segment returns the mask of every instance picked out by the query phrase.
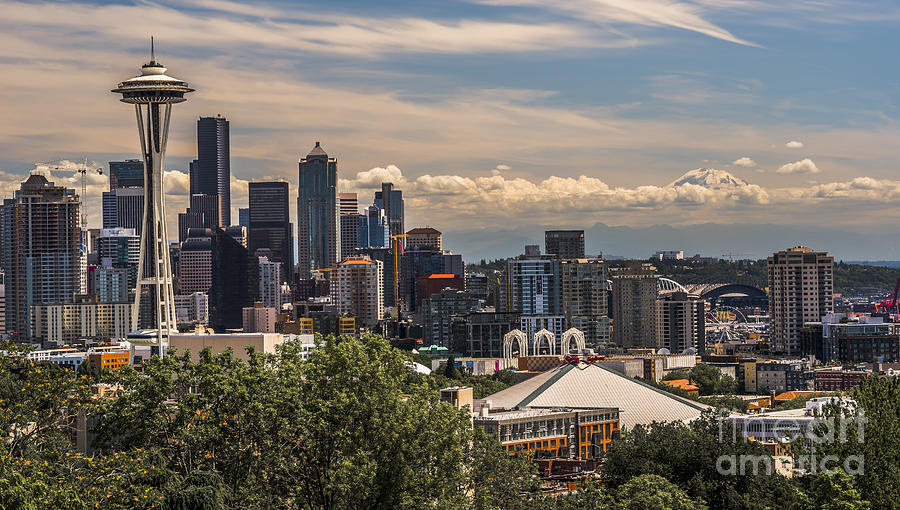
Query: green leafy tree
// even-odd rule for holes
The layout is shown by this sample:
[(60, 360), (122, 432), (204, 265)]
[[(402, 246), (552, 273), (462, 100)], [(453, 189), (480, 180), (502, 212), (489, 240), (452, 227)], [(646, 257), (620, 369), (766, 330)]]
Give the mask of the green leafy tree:
[(684, 491), (661, 476), (650, 474), (636, 476), (620, 487), (616, 493), (616, 509), (625, 510), (702, 510), (708, 508), (704, 503), (693, 501)]
[[(821, 440), (801, 440), (792, 450), (795, 456), (795, 465), (814, 456), (818, 460), (816, 473), (812, 473), (814, 487), (842, 487), (846, 486), (844, 477), (829, 480), (824, 478), (821, 461), (832, 454), (848, 474), (861, 499), (870, 503), (873, 508), (900, 508), (896, 495), (900, 492), (900, 444), (897, 440), (900, 435), (900, 377), (885, 378), (870, 378), (852, 390), (849, 396), (856, 405), (832, 403), (824, 408), (825, 422), (816, 429)], [(835, 434), (829, 435), (830, 423), (834, 426)], [(806, 468), (811, 471), (811, 463), (806, 461)]]
[(510, 510), (535, 508), (541, 502), (538, 497), (540, 486), (535, 467), (530, 456), (522, 454), (510, 455), (500, 447), (499, 443), (495, 438), (478, 431), (474, 435), (470, 458), (472, 479), (470, 488), (473, 495), (472, 507), (477, 510), (499, 509)]
[(689, 372), (691, 382), (698, 387), (701, 395), (724, 394), (729, 394), (734, 393), (736, 386), (736, 381), (732, 377), (725, 375), (717, 368), (704, 363), (698, 363)]
[(603, 486), (597, 480), (587, 479), (579, 489), (570, 493), (557, 496), (554, 502), (554, 509), (559, 510), (608, 509), (615, 508), (613, 498)]
[(675, 370), (668, 373), (661, 379), (665, 381), (684, 379), (690, 379), (690, 373), (688, 370), (680, 369), (679, 370)]
[(738, 439), (734, 442), (729, 428), (720, 438), (718, 416), (708, 412), (687, 426), (681, 422), (666, 423), (654, 423), (648, 426), (638, 426), (625, 432), (620, 440), (611, 443), (603, 470), (603, 480), (613, 492), (636, 476), (651, 474), (664, 477), (684, 491), (692, 498), (705, 501), (713, 509), (737, 509), (755, 505), (761, 508), (788, 505), (799, 497), (800, 491), (786, 479), (778, 475), (769, 475), (761, 465), (760, 470), (730, 471), (731, 465), (719, 459), (739, 459), (743, 455), (767, 458), (768, 454), (762, 445)]
[(186, 352), (146, 361), (143, 375), (127, 369), (116, 375), (123, 390), (117, 398), (104, 401), (97, 411), (99, 438), (108, 452), (127, 452), (140, 445), (157, 453), (158, 464), (166, 477), (155, 485), (168, 508), (462, 508), (478, 497), (487, 502), (483, 507), (512, 504), (509, 494), (534, 489), (533, 478), (521, 459), (511, 459), (491, 437), (493, 448), (473, 434), (468, 413), (441, 401), (436, 391), (407, 367), (408, 355), (389, 346), (381, 337), (368, 336), (363, 339), (328, 337), (305, 359), (298, 345), (288, 341), (275, 356), (250, 351), (248, 363), (227, 352), (215, 356), (203, 350), (195, 362)]
[(451, 380), (459, 378), (459, 374), (455, 364), (455, 358), (452, 353), (448, 358), (445, 365), (444, 370), (444, 376)]
[(846, 472), (841, 469), (834, 473), (821, 475), (815, 482), (813, 493), (815, 497), (815, 508), (823, 510), (868, 510), (872, 507), (869, 502), (863, 500), (852, 479)]
[(80, 371), (63, 369), (57, 365), (3, 356), (0, 360), (0, 428), (7, 433), (5, 441), (0, 442), (0, 508), (34, 508), (75, 509), (94, 508), (102, 504), (103, 508), (148, 508), (160, 504), (160, 494), (153, 488), (161, 473), (150, 459), (149, 452), (139, 448), (120, 454), (85, 457), (78, 452), (71, 440), (72, 429), (86, 413), (90, 413), (93, 403), (91, 385), (96, 382)]

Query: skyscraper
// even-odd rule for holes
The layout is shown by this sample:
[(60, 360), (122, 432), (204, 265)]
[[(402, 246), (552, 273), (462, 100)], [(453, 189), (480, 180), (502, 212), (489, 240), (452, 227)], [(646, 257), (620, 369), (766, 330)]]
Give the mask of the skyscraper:
[(280, 313), (282, 303), (281, 296), (282, 274), (282, 263), (275, 261), (271, 261), (265, 256), (258, 257), (259, 271), (259, 297), (264, 306), (272, 308)]
[(329, 268), (336, 262), (340, 254), (339, 225), (339, 212), (336, 193), (337, 177), (337, 164), (335, 158), (330, 158), (317, 142), (306, 158), (301, 158), (299, 164), (298, 209), (298, 251), (299, 271), (302, 278), (312, 270)]
[(358, 325), (370, 328), (375, 327), (383, 315), (383, 264), (377, 260), (371, 260), (365, 257), (351, 257), (335, 265), (332, 270), (331, 281), (331, 298), (339, 313), (348, 315), (355, 318)]
[(395, 281), (395, 261), (392, 250), (386, 247), (378, 248), (368, 248), (358, 247), (354, 255), (358, 257), (362, 256), (382, 263), (383, 273), (382, 286), (384, 307), (395, 307), (395, 292), (396, 288)]
[(539, 255), (516, 259), (512, 259), (507, 262), (508, 307), (505, 311), (516, 313), (527, 316), (548, 315), (561, 315), (560, 266), (559, 261), (546, 256)]
[(774, 254), (768, 258), (769, 315), (771, 319), (770, 332), (770, 344), (774, 351), (790, 355), (799, 353), (800, 330), (805, 322), (820, 322), (824, 316), (833, 312), (833, 257), (824, 252), (814, 252), (809, 247), (798, 246)]
[[(399, 259), (400, 266), (399, 271), (399, 296), (401, 300), (401, 309), (410, 312), (415, 312), (423, 299), (430, 296), (418, 296), (416, 283), (419, 277), (430, 275), (453, 275), (459, 278), (460, 282), (459, 289), (461, 290), (463, 286), (464, 267), (461, 255), (444, 252), (425, 247), (406, 250)], [(394, 289), (386, 287), (385, 291), (393, 293)]]
[(610, 338), (606, 284), (608, 277), (607, 267), (602, 259), (565, 259), (560, 261), (562, 301), (562, 314), (566, 317), (568, 327), (575, 327), (584, 333), (586, 342), (592, 345), (608, 342)]
[(103, 229), (125, 228), (134, 229), (139, 236), (141, 232), (144, 206), (144, 187), (118, 187), (102, 194), (102, 225)]
[(208, 228), (190, 228), (186, 239), (182, 242), (179, 260), (179, 294), (182, 295), (197, 292), (207, 293), (212, 285), (213, 272), (213, 230)]
[(358, 197), (357, 193), (351, 193), (338, 193), (337, 197), (339, 205), (339, 211), (341, 215), (358, 213)]
[(337, 197), (339, 206), (340, 222), (339, 226), (340, 232), (340, 258), (341, 260), (353, 254), (358, 245), (359, 230), (361, 225), (358, 204), (358, 195), (355, 193), (338, 193)]
[(341, 214), (340, 219), (340, 240), (341, 252), (340, 256), (341, 260), (353, 255), (359, 246), (360, 232), (365, 225), (363, 216), (357, 212), (346, 214)]
[(121, 268), (127, 270), (128, 278), (128, 288), (133, 289), (136, 285), (138, 267), (140, 259), (140, 237), (133, 229), (117, 228), (115, 229), (102, 229), (98, 241), (98, 258), (102, 267)]
[(80, 222), (80, 204), (74, 190), (56, 185), (40, 175), (31, 175), (15, 193), (14, 198), (4, 200), (0, 215), (0, 220), (3, 224), (3, 267), (6, 272), (6, 331), (14, 331), (25, 337), (29, 334), (33, 307), (42, 304), (70, 303), (80, 288), (81, 231)]
[(186, 82), (166, 75), (167, 68), (156, 61), (151, 38), (151, 60), (141, 68), (141, 75), (122, 82), (112, 92), (122, 94), (121, 101), (135, 106), (141, 144), (144, 167), (144, 220), (141, 237), (141, 255), (136, 295), (131, 317), (133, 331), (145, 330), (131, 338), (133, 342), (143, 339), (154, 343), (160, 355), (164, 355), (164, 347), (168, 340), (169, 333), (176, 330), (172, 276), (168, 246), (167, 224), (164, 205), (164, 160), (172, 105), (185, 101), (185, 94), (193, 91)]
[(109, 187), (110, 191), (119, 188), (144, 187), (144, 174), (143, 161), (139, 159), (128, 159), (123, 161), (111, 161), (108, 163), (109, 167)]
[(375, 205), (384, 210), (389, 224), (390, 236), (398, 235), (404, 233), (404, 203), (401, 190), (395, 190), (392, 183), (382, 183), (382, 190), (375, 193)]
[(659, 276), (652, 271), (636, 270), (625, 274), (619, 274), (612, 277), (613, 314), (613, 342), (620, 347), (631, 348), (656, 348), (663, 347), (658, 343), (657, 334), (657, 300), (659, 281)]
[(356, 245), (360, 248), (390, 248), (388, 223), (383, 209), (373, 205), (365, 209), (363, 215), (358, 218), (360, 223)]
[(281, 282), (290, 282), (293, 271), (293, 235), (289, 209), (289, 184), (285, 182), (250, 182), (249, 187), (249, 210), (248, 247), (250, 255), (254, 256), (259, 249), (270, 249), (269, 258), (272, 262), (279, 262), (283, 265), (280, 274)]
[(242, 309), (259, 300), (259, 267), (257, 258), (249, 254), (248, 250), (221, 229), (213, 229), (212, 285), (209, 291), (209, 325), (216, 330), (236, 329), (242, 327)]
[(231, 226), (230, 191), (230, 144), (229, 121), (220, 114), (215, 117), (200, 117), (197, 124), (198, 158), (190, 165), (190, 188), (191, 194), (217, 195), (220, 199), (218, 205), (217, 224), (210, 227)]
[(239, 225), (244, 227), (249, 228), (249, 207), (244, 208), (239, 208), (238, 213), (239, 211)]
[(221, 223), (219, 219), (221, 196), (213, 194), (193, 194), (190, 198), (190, 204), (185, 213), (180, 213), (178, 218), (179, 228), (179, 241), (186, 240), (187, 230), (191, 228), (209, 228), (211, 229), (219, 227)]
[(670, 353), (675, 354), (682, 353), (691, 348), (695, 349), (695, 354), (702, 355), (705, 351), (705, 302), (697, 296), (679, 291), (666, 291), (661, 293), (657, 302), (657, 341), (660, 346), (669, 349)]
[(550, 230), (545, 232), (545, 253), (552, 255), (560, 259), (581, 259), (585, 258), (584, 230)]

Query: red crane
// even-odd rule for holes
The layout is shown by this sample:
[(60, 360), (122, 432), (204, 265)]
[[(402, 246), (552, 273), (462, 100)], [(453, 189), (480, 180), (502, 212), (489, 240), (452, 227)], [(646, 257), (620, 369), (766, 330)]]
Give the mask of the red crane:
[(873, 306), (875, 313), (886, 313), (892, 321), (893, 320), (900, 319), (900, 307), (898, 307), (898, 292), (900, 292), (900, 276), (898, 278), (893, 292), (888, 295), (882, 302), (873, 304)]

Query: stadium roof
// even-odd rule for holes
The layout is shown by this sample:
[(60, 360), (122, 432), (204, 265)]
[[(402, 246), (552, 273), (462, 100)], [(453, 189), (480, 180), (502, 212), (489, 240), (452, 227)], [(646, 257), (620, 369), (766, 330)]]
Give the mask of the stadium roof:
[(596, 363), (575, 365), (567, 364), (540, 374), (485, 398), (491, 401), (492, 409), (553, 408), (561, 407), (574, 408), (614, 407), (619, 409), (621, 427), (632, 428), (640, 423), (646, 425), (654, 422), (691, 421), (699, 417), (702, 412), (711, 407), (674, 395)]

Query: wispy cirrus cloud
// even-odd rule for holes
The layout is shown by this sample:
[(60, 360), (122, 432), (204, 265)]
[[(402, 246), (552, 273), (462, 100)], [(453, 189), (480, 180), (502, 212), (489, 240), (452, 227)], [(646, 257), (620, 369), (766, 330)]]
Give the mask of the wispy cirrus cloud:
[(704, 17), (704, 10), (701, 3), (681, 1), (659, 0), (476, 0), (480, 3), (492, 5), (537, 7), (547, 11), (567, 15), (576, 19), (589, 21), (604, 26), (615, 24), (676, 28), (698, 33), (717, 39), (745, 46), (760, 46), (755, 43), (736, 36), (727, 30), (713, 23)]
[(193, 5), (206, 8), (202, 13), (193, 13), (166, 4), (150, 3), (98, 5), (86, 2), (74, 2), (61, 5), (4, 0), (0, 2), (4, 15), (0, 25), (22, 29), (40, 26), (57, 26), (65, 29), (49, 34), (50, 38), (67, 37), (72, 44), (82, 43), (89, 46), (99, 33), (126, 44), (145, 44), (149, 26), (160, 41), (178, 41), (181, 50), (204, 48), (218, 53), (223, 48), (241, 47), (267, 52), (304, 51), (314, 53), (366, 57), (395, 53), (436, 53), (445, 54), (530, 52), (582, 47), (630, 47), (641, 43), (633, 39), (599, 33), (577, 24), (558, 22), (524, 22), (462, 18), (439, 20), (408, 16), (366, 17), (304, 8), (302, 18), (289, 8), (262, 7), (258, 10), (229, 2), (201, 2)]

